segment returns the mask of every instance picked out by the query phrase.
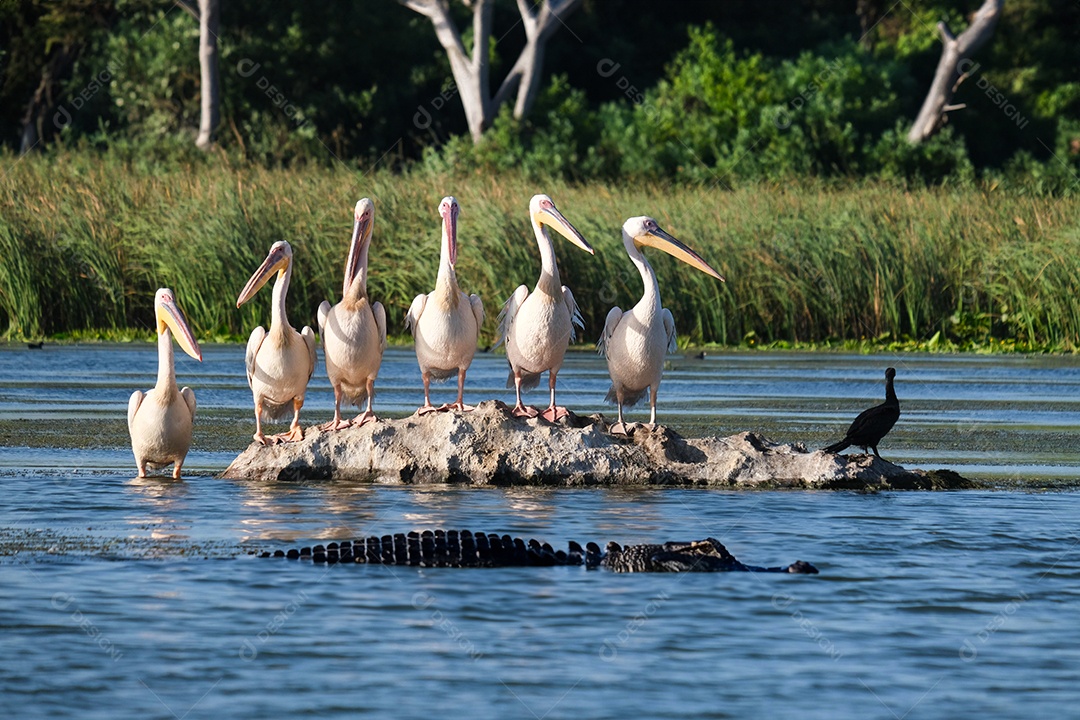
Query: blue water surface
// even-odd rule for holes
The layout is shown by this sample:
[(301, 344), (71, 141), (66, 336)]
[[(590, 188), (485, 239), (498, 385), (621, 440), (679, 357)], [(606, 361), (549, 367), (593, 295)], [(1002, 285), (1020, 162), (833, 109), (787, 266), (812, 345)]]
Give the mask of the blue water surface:
[[(1070, 480), (1077, 476), (1078, 370), (1066, 359), (761, 355), (674, 358), (662, 389), (662, 415), (684, 427), (760, 429), (783, 441), (823, 442), (880, 395), (883, 367), (896, 364), (904, 416), (882, 450), (891, 460), (956, 468), (998, 484), (998, 489), (941, 493), (756, 492), (663, 488), (653, 490), (396, 487), (335, 481), (257, 483), (216, 478), (252, 430), (240, 348), (210, 347), (204, 365), (177, 361), (181, 380), (196, 387), (210, 437), (192, 451), (190, 477), (135, 479), (122, 423), (128, 393), (153, 383), (154, 357), (151, 346), (0, 350), (0, 422), (7, 423), (0, 455), (0, 639), (0, 711), (5, 717), (136, 718), (398, 717), (557, 718), (691, 717), (904, 718), (1071, 717), (1078, 706), (1080, 558), (1080, 493), (1017, 487), (1015, 479)], [(749, 574), (621, 575), (575, 568), (439, 569), (333, 566), (259, 558), (252, 552), (314, 542), (437, 527), (510, 532), (565, 546), (567, 540), (637, 542), (716, 537), (745, 563), (775, 566), (806, 559), (821, 569), (817, 577)], [(567, 366), (564, 403), (603, 412), (603, 361), (580, 354)], [(408, 412), (419, 399), (410, 356), (391, 351), (381, 399), (388, 414)], [(480, 356), (468, 392), (506, 399), (504, 359)], [(332, 410), (324, 380), (315, 384), (306, 412), (321, 422)]]

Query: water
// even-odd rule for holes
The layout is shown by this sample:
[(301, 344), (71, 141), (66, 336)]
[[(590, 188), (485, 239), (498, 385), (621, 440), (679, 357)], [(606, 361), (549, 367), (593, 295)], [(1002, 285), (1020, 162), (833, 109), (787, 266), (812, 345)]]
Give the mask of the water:
[[(1080, 585), (1079, 494), (1069, 489), (1080, 473), (1080, 370), (1075, 359), (743, 354), (674, 359), (661, 392), (660, 419), (688, 433), (762, 429), (775, 439), (817, 446), (841, 434), (856, 411), (879, 401), (884, 366), (895, 365), (904, 416), (880, 450), (890, 459), (926, 467), (951, 467), (1000, 489), (949, 493), (731, 492), (690, 489), (626, 490), (404, 488), (336, 482), (297, 484), (226, 481), (213, 478), (246, 443), (253, 429), (239, 347), (209, 347), (203, 365), (178, 357), (180, 379), (196, 388), (200, 409), (190, 479), (135, 478), (123, 420), (129, 391), (152, 384), (155, 356), (148, 346), (0, 349), (0, 638), (0, 712), (9, 717), (146, 718), (431, 716), (455, 713), (483, 718), (684, 717), (930, 718), (1073, 715), (1080, 693), (1074, 687), (1080, 642), (1075, 616)], [(748, 564), (777, 565), (804, 558), (818, 566), (822, 575), (617, 575), (574, 568), (450, 570), (357, 566), (324, 568), (252, 557), (250, 552), (312, 541), (435, 527), (463, 527), (535, 536), (563, 546), (567, 538), (630, 542), (716, 537)], [(584, 412), (602, 411), (603, 365), (587, 355), (573, 356), (560, 383), (561, 401)], [(379, 411), (406, 413), (419, 401), (417, 370), (407, 352), (393, 351), (380, 377)], [(466, 399), (507, 398), (503, 358), (483, 355), (471, 373)], [(306, 421), (325, 420), (332, 411), (326, 381), (318, 379), (305, 409)]]

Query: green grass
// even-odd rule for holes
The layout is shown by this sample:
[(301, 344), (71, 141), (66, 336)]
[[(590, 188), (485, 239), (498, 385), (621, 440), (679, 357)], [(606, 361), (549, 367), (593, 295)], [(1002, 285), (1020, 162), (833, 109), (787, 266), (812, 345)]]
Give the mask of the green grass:
[(292, 242), (297, 260), (288, 305), (293, 325), (315, 324), (315, 310), (322, 299), (338, 300), (354, 202), (366, 194), (377, 202), (369, 293), (386, 304), (392, 333), (400, 334), (404, 315), (414, 295), (432, 289), (438, 262), (437, 202), (450, 193), (460, 201), (458, 275), (464, 290), (481, 294), (488, 312), (484, 343), (494, 335), (497, 310), (518, 284), (534, 285), (540, 264), (527, 219), (527, 203), (534, 192), (547, 192), (598, 252), (592, 258), (559, 238), (555, 240), (564, 282), (572, 288), (586, 318), (585, 340), (595, 339), (612, 304), (628, 308), (641, 294), (640, 280), (622, 249), (619, 228), (626, 217), (645, 213), (699, 252), (729, 279), (724, 285), (656, 251), (648, 252), (684, 343), (779, 347), (880, 345), (926, 349), (1040, 350), (1075, 351), (1080, 347), (1080, 199), (1047, 199), (978, 188), (909, 191), (880, 183), (848, 187), (752, 185), (730, 191), (705, 187), (573, 185), (559, 179), (540, 184), (513, 174), (496, 176), (377, 172), (366, 175), (347, 169), (304, 168), (279, 170), (217, 162), (150, 172), (86, 152), (24, 158), (0, 156), (0, 328), (8, 339), (52, 337), (135, 337), (151, 328), (154, 289), (171, 286), (201, 339), (237, 339), (268, 319), (269, 292), (237, 311), (235, 297), (274, 241)]

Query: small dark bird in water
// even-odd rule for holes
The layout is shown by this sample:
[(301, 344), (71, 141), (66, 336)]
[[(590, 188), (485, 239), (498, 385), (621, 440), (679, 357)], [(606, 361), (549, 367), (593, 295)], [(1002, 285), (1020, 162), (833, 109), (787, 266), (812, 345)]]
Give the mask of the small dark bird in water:
[(885, 402), (860, 413), (850, 426), (843, 440), (823, 449), (823, 452), (837, 453), (853, 445), (863, 448), (864, 452), (870, 447), (876, 457), (881, 458), (877, 446), (893, 427), (900, 415), (899, 403), (894, 388), (895, 369), (890, 367), (885, 370), (886, 384), (886, 393)]
[(28, 349), (43, 349), (44, 341), (40, 341), (36, 343), (27, 343)]

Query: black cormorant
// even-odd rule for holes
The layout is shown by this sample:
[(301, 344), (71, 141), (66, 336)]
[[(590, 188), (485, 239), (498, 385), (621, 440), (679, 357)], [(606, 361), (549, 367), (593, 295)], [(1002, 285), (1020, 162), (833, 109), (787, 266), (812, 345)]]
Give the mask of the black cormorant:
[(852, 445), (863, 448), (864, 452), (869, 448), (873, 450), (875, 456), (880, 457), (877, 446), (893, 427), (900, 415), (899, 403), (894, 390), (893, 380), (896, 374), (895, 369), (890, 367), (885, 370), (886, 384), (886, 395), (885, 402), (860, 413), (850, 426), (844, 439), (823, 449), (823, 452), (837, 453)]

